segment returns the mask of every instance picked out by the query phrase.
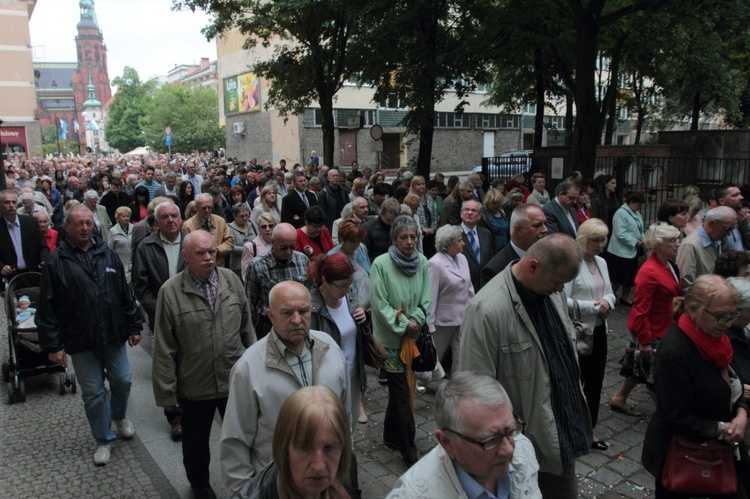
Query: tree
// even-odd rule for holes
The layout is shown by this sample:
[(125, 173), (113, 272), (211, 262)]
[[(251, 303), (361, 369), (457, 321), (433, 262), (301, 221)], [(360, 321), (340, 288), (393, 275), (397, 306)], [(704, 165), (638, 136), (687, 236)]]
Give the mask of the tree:
[(144, 144), (144, 140), (139, 123), (139, 119), (143, 114), (143, 106), (146, 96), (155, 86), (155, 81), (150, 81), (145, 83), (141, 81), (137, 72), (133, 67), (125, 66), (122, 77), (116, 77), (111, 83), (119, 88), (109, 107), (106, 129), (107, 142), (114, 148), (124, 152), (131, 150)]
[(322, 116), (323, 148), (323, 160), (325, 164), (333, 165), (335, 128), (333, 109), (334, 97), (345, 81), (361, 70), (366, 52), (362, 51), (349, 52), (361, 26), (358, 21), (364, 9), (369, 8), (369, 3), (359, 0), (300, 0), (288, 1), (244, 0), (173, 0), (174, 9), (200, 9), (213, 14), (213, 22), (202, 31), (209, 39), (236, 28), (246, 37), (245, 48), (253, 48), (259, 44), (266, 49), (273, 47), (273, 53), (250, 65), (255, 73), (271, 82), (265, 104), (266, 110), (272, 105), (283, 116), (300, 114), (316, 100), (319, 104)]
[(490, 77), (484, 59), (483, 45), (487, 43), (476, 30), (476, 20), (469, 6), (473, 0), (383, 0), (377, 8), (373, 8), (364, 14), (363, 21), (368, 28), (364, 36), (363, 47), (374, 47), (360, 76), (362, 81), (376, 85), (375, 100), (384, 101), (389, 93), (397, 93), (402, 107), (408, 108), (403, 122), (408, 132), (418, 138), (417, 174), (429, 177), (436, 115), (435, 108), (447, 91), (455, 91), (459, 102), (454, 111), (462, 113), (466, 103), (463, 99), (467, 92), (476, 88), (476, 81), (489, 81)]
[(48, 144), (57, 143), (58, 137), (58, 131), (56, 125), (49, 125), (44, 128), (43, 135), (43, 144)]
[(164, 143), (164, 128), (170, 126), (173, 132), (173, 143), (171, 148), (173, 152), (186, 153), (198, 150), (210, 150), (224, 146), (225, 140), (224, 132), (218, 123), (219, 116), (217, 103), (218, 95), (212, 88), (204, 86), (192, 86), (180, 84), (166, 84), (146, 96), (142, 105), (143, 115), (138, 124), (142, 130), (146, 145), (157, 151), (166, 152), (167, 148)]

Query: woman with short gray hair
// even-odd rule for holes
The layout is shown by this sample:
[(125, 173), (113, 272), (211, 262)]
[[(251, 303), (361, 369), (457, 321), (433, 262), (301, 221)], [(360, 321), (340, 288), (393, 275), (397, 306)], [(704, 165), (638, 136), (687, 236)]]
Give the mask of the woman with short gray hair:
[(231, 255), (229, 268), (233, 270), (238, 277), (242, 278), (241, 266), (243, 250), (245, 243), (251, 242), (259, 234), (258, 229), (256, 224), (250, 220), (251, 209), (247, 203), (242, 202), (236, 204), (232, 207), (233, 221), (227, 224), (234, 238), (234, 247)]
[(388, 446), (399, 449), (406, 465), (410, 466), (418, 460), (418, 454), (415, 442), (415, 426), (412, 403), (415, 385), (408, 382), (411, 367), (401, 360), (402, 339), (410, 337), (416, 338), (428, 318), (431, 299), (429, 268), (427, 259), (416, 250), (418, 233), (418, 226), (412, 217), (400, 216), (394, 220), (390, 231), (391, 245), (386, 253), (377, 257), (372, 264), (370, 278), (370, 292), (374, 335), (386, 349), (387, 357), (384, 364), (387, 380), (389, 397), (384, 423), (384, 443)]
[(429, 261), (429, 270), (431, 285), (431, 309), (428, 324), (438, 355), (438, 359), (442, 359), (450, 345), (452, 350), (451, 361), (451, 373), (460, 372), (460, 328), (467, 308), (475, 293), (471, 280), (468, 262), (462, 252), (464, 247), (463, 232), (460, 226), (446, 225), (438, 229), (436, 235), (436, 246), (437, 252)]

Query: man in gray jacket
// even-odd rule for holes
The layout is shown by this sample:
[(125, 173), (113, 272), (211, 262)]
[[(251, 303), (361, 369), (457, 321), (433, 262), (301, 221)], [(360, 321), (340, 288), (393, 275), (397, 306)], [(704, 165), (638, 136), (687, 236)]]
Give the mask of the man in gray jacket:
[(580, 384), (580, 373), (575, 346), (575, 333), (568, 315), (566, 300), (561, 292), (565, 283), (577, 276), (582, 257), (581, 250), (572, 238), (563, 234), (556, 234), (537, 241), (518, 262), (508, 267), (479, 291), (468, 307), (461, 330), (461, 365), (474, 372), (491, 376), (498, 380), (506, 389), (516, 414), (528, 423), (526, 434), (533, 444), (540, 467), (539, 485), (544, 497), (572, 499), (577, 498), (576, 458), (586, 454), (593, 439), (589, 413)]
[(210, 451), (209, 446), (210, 433), (216, 409), (223, 418), (227, 402), (231, 368), (255, 339), (249, 308), (240, 279), (229, 269), (216, 266), (217, 249), (213, 237), (207, 231), (199, 230), (189, 234), (184, 238), (182, 254), (189, 268), (165, 282), (158, 293), (152, 364), (152, 382), (156, 404), (162, 408), (179, 403), (182, 413), (182, 442), (183, 464), (195, 498), (216, 498), (209, 482)]
[(343, 353), (330, 336), (318, 331), (310, 330), (311, 310), (311, 297), (306, 287), (296, 281), (285, 281), (275, 285), (269, 295), (268, 317), (273, 325), (270, 333), (248, 349), (232, 370), (228, 401), (222, 428), (220, 454), (222, 479), (233, 494), (272, 460), (272, 438), (279, 411), (285, 399), (302, 386), (326, 385), (339, 395), (349, 413), (350, 380)]

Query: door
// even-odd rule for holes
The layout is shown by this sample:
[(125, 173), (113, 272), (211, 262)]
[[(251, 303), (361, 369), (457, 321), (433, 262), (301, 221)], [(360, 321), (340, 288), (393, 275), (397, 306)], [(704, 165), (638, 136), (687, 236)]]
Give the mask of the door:
[(392, 170), (390, 173), (394, 173), (400, 166), (400, 158), (401, 154), (400, 147), (401, 138), (400, 134), (384, 134), (382, 139), (383, 143), (383, 152), (381, 153), (380, 164), (381, 169)]
[(483, 134), (483, 157), (495, 157), (495, 135), (494, 131), (485, 131)]
[(357, 130), (353, 130), (339, 129), (339, 148), (340, 146), (339, 155), (339, 165), (344, 166), (350, 166), (353, 162), (357, 160), (357, 142), (356, 140)]

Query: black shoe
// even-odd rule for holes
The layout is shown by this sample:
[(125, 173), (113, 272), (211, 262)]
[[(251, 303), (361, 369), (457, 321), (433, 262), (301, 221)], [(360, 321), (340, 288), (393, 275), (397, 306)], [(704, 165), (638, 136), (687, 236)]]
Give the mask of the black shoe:
[(214, 491), (210, 485), (203, 487), (192, 487), (193, 495), (195, 499), (216, 499), (216, 495)]
[(400, 450), (401, 446), (384, 440), (383, 442), (386, 447), (391, 449), (394, 450)]
[(380, 368), (378, 377), (378, 381), (380, 385), (385, 386), (387, 385), (387, 378), (386, 371), (382, 368)]
[(592, 442), (591, 447), (592, 449), (597, 450), (603, 451), (608, 449), (609, 445), (604, 441), (601, 440)]

